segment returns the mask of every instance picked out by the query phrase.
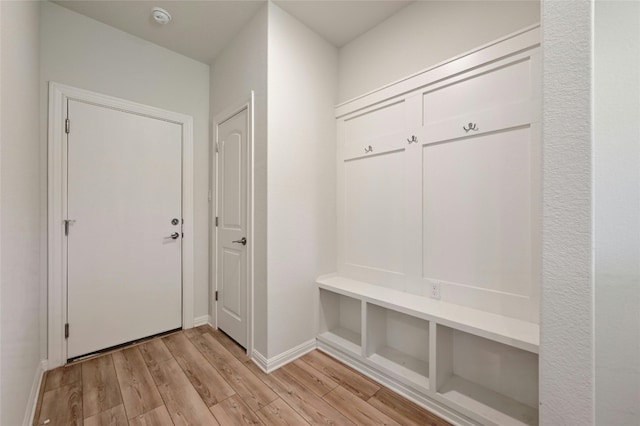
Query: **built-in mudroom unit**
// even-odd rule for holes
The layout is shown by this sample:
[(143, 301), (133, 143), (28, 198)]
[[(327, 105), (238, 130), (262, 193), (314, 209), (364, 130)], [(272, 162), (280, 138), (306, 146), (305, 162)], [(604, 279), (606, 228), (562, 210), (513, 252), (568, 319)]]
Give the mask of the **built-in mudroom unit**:
[(318, 278), (319, 321), (318, 348), (456, 424), (511, 425), (538, 425), (538, 369), (541, 268), (541, 71), (540, 28), (536, 25), (337, 106), (337, 209), (338, 247), (337, 272)]

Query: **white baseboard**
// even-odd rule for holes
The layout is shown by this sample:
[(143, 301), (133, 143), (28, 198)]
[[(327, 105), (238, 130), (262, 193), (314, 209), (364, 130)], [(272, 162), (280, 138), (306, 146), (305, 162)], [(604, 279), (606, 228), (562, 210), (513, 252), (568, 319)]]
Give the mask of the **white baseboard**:
[(267, 368), (268, 370), (268, 359), (261, 354), (261, 353), (254, 349), (252, 354), (251, 357), (252, 361), (265, 373), (268, 373)]
[(263, 354), (254, 349), (251, 357), (255, 364), (263, 371), (268, 374), (306, 354), (317, 348), (317, 339), (312, 339), (280, 354), (270, 358), (266, 358)]
[(43, 385), (42, 381), (44, 376), (44, 372), (47, 370), (48, 364), (48, 360), (43, 360), (37, 364), (36, 370), (34, 376), (30, 393), (23, 421), (23, 426), (29, 426), (33, 425), (35, 414), (35, 410), (36, 408), (41, 386)]
[(194, 327), (210, 324), (210, 316), (208, 315), (204, 315), (206, 316), (195, 317), (194, 320)]

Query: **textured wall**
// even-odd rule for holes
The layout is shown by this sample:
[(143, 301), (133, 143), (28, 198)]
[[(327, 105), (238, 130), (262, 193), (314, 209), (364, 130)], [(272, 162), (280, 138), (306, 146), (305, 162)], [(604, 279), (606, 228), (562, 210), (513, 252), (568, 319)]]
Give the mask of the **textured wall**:
[(541, 318), (540, 391), (541, 399), (540, 424), (553, 426), (568, 425), (594, 425), (594, 339), (592, 249), (592, 110), (591, 106), (592, 50), (592, 3), (585, 1), (549, 1), (542, 3), (542, 20), (544, 53), (543, 124), (543, 276)]

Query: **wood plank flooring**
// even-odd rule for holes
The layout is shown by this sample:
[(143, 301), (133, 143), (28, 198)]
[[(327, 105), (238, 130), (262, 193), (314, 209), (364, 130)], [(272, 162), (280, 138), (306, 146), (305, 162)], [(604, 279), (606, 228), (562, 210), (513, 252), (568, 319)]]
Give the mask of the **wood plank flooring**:
[(89, 426), (254, 425), (417, 425), (444, 426), (448, 423), (319, 351), (314, 351), (269, 375), (264, 374), (247, 356), (243, 349), (222, 333), (206, 325), (146, 342), (48, 372), (45, 376), (35, 415), (34, 426), (81, 425)]

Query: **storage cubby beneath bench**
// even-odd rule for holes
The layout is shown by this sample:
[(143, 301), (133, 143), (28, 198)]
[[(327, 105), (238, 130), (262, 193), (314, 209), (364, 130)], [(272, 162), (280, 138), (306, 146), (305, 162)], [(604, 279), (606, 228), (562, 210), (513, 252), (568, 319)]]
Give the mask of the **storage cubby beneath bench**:
[(320, 289), (320, 321), (319, 325), (320, 329), (318, 338), (326, 343), (349, 351), (356, 355), (361, 355), (362, 349), (362, 312), (362, 302), (354, 298)]
[(410, 386), (426, 391), (429, 386), (429, 322), (425, 320), (372, 304), (367, 304), (367, 322), (366, 326), (367, 334), (366, 355), (368, 360), (376, 366), (397, 379)]
[(320, 305), (320, 333), (318, 337), (318, 347), (397, 392), (444, 417), (455, 425), (536, 425), (538, 421), (538, 369), (539, 325), (407, 293), (335, 275), (318, 277)]
[(454, 404), (459, 410), (485, 424), (506, 425), (538, 425), (538, 354), (530, 352), (444, 326), (438, 325), (436, 329), (436, 390), (437, 398), (443, 398), (447, 403)]

